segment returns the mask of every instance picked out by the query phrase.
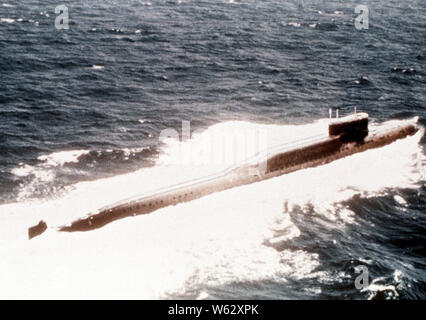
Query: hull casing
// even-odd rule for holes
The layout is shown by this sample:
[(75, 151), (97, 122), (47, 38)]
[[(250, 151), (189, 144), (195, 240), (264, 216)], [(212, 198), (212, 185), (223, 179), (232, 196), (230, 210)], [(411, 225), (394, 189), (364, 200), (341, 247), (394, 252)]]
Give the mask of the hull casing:
[[(123, 203), (104, 208), (96, 212), (60, 228), (61, 231), (86, 231), (99, 228), (115, 220), (138, 215), (150, 213), (161, 208), (196, 199), (212, 193), (268, 179), (298, 170), (322, 165), (347, 156), (370, 149), (381, 147), (416, 133), (418, 129), (416, 124), (408, 121), (402, 124), (394, 126), (379, 128), (365, 135), (365, 119), (361, 117), (361, 122), (355, 122), (355, 126), (348, 130), (342, 130), (340, 126), (328, 136), (320, 137), (314, 142), (307, 143), (290, 148), (284, 147), (263, 159), (263, 163), (251, 164), (245, 164), (199, 180), (164, 189), (149, 195)], [(257, 168), (264, 168), (260, 172)]]

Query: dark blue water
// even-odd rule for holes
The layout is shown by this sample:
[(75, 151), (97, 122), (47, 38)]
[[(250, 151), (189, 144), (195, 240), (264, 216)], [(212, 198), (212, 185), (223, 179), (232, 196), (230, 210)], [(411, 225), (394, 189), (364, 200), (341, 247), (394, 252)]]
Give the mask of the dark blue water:
[[(377, 121), (418, 116), (420, 124), (426, 124), (426, 22), (426, 2), (422, 0), (362, 1), (369, 9), (369, 30), (357, 30), (354, 25), (356, 1), (272, 1), (175, 1), (153, 0), (149, 2), (125, 0), (81, 1), (59, 1), (2, 0), (0, 4), (0, 196), (1, 203), (56, 197), (65, 188), (78, 182), (113, 176), (152, 166), (161, 151), (159, 132), (167, 127), (179, 128), (182, 120), (190, 120), (192, 129), (205, 128), (224, 121), (237, 120), (275, 124), (303, 124), (328, 115), (328, 107), (339, 107), (342, 113), (351, 112), (355, 106)], [(331, 236), (327, 223), (303, 211), (291, 211), (291, 218), (302, 234), (286, 243), (285, 247), (318, 254), (321, 263), (318, 269), (340, 271), (368, 261), (370, 276), (386, 286), (394, 286), (397, 293), (389, 289), (361, 292), (353, 288), (353, 279), (321, 280), (315, 277), (292, 280), (285, 285), (267, 280), (256, 283), (240, 281), (213, 290), (215, 298), (385, 298), (426, 299), (426, 202), (424, 182), (420, 181), (419, 188), (391, 190), (387, 195), (370, 198), (354, 197), (345, 203), (356, 215), (357, 225)], [(75, 161), (53, 167), (55, 179), (42, 179), (32, 172), (17, 175), (15, 169), (41, 167), (46, 161), (39, 157), (65, 150), (88, 150)], [(68, 5), (70, 18), (69, 30), (55, 30), (55, 7), (59, 4)], [(394, 193), (408, 201), (404, 211), (394, 199)], [(395, 283), (395, 269), (403, 273), (403, 283)], [(304, 288), (319, 287), (319, 291), (308, 293)], [(338, 245), (333, 245), (330, 239), (338, 239)], [(180, 297), (193, 297), (189, 291)]]

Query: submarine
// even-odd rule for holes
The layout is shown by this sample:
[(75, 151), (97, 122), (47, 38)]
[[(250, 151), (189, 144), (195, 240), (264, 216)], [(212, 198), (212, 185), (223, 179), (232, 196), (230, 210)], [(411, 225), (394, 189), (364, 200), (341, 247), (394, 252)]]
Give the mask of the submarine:
[[(330, 108), (330, 121), (327, 132), (311, 138), (277, 146), (272, 150), (268, 150), (267, 155), (254, 159), (250, 159), (215, 174), (161, 189), (149, 194), (127, 200), (102, 208), (66, 225), (58, 227), (59, 231), (67, 232), (88, 231), (100, 228), (116, 220), (150, 213), (162, 208), (193, 200), (220, 191), (261, 181), (302, 169), (320, 166), (341, 158), (370, 149), (385, 146), (395, 141), (415, 134), (420, 129), (415, 121), (408, 120), (401, 123), (382, 124), (369, 131), (369, 115), (360, 111), (340, 118), (336, 109), (336, 117), (332, 119), (332, 112)], [(38, 225), (29, 228), (28, 233), (30, 239), (41, 234), (48, 228), (44, 221), (40, 221)]]

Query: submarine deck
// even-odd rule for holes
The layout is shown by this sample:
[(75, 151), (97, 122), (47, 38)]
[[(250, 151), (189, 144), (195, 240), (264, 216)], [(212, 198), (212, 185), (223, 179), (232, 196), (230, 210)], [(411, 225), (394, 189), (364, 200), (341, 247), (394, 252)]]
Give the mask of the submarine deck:
[[(332, 136), (325, 134), (312, 136), (292, 142), (278, 145), (268, 150), (266, 158), (261, 152), (243, 162), (216, 173), (197, 179), (158, 189), (149, 194), (130, 198), (100, 209), (84, 218), (77, 220), (66, 226), (61, 227), (60, 231), (86, 231), (99, 228), (115, 220), (132, 216), (149, 213), (164, 207), (193, 200), (212, 193), (267, 179), (301, 169), (322, 165), (346, 156), (369, 149), (380, 147), (417, 132), (418, 128), (415, 123), (408, 121), (404, 124), (396, 124), (382, 125), (370, 131), (367, 137), (360, 141), (349, 142), (342, 140), (342, 135)], [(257, 170), (263, 165), (264, 170)]]

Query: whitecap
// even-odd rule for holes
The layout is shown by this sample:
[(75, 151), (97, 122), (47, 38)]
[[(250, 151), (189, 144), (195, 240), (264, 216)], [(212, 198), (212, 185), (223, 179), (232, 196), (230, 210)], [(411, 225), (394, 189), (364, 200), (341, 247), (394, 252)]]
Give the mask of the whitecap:
[(122, 149), (122, 150), (124, 154), (124, 159), (127, 160), (128, 160), (130, 156), (134, 156), (135, 154), (140, 152), (146, 149), (145, 148), (145, 147), (138, 147), (136, 148), (126, 148)]
[(38, 160), (43, 161), (46, 165), (53, 166), (62, 166), (67, 163), (74, 163), (78, 162), (79, 157), (83, 155), (87, 154), (91, 151), (87, 150), (68, 150), (70, 151), (65, 151), (55, 152), (48, 155), (42, 155), (37, 158)]
[(296, 22), (289, 22), (288, 25), (295, 27), (299, 27), (302, 25), (300, 23)]
[(407, 203), (407, 202), (404, 198), (399, 195), (394, 195), (394, 200), (401, 205), (406, 205)]
[(0, 18), (1, 23), (2, 22), (9, 23), (14, 23), (15, 21), (15, 19), (9, 18)]
[(20, 177), (24, 177), (30, 175), (34, 170), (34, 166), (31, 166), (26, 164), (20, 163), (21, 164), (17, 167), (12, 169), (11, 172), (12, 174), (17, 176)]

